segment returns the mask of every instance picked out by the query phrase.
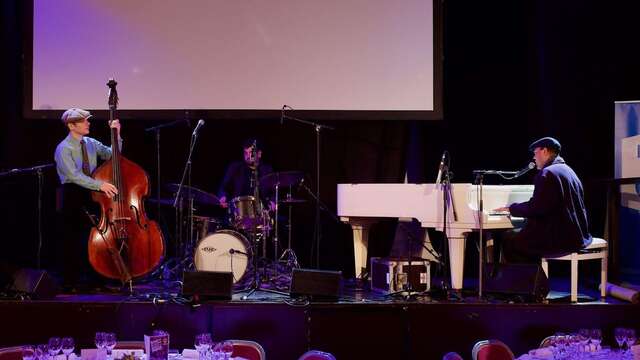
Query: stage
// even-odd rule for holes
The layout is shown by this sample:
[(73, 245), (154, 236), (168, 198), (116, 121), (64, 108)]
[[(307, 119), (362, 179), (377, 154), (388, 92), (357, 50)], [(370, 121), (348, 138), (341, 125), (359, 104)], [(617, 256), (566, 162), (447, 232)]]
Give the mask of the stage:
[[(366, 290), (354, 289), (347, 281), (339, 298), (332, 301), (312, 302), (259, 291), (246, 300), (241, 299), (244, 294), (234, 294), (231, 301), (210, 301), (194, 304), (179, 296), (174, 289), (156, 283), (134, 286), (134, 297), (117, 291), (86, 294), (60, 294), (49, 300), (0, 300), (0, 318), (3, 322), (0, 346), (43, 343), (52, 335), (74, 337), (78, 348), (93, 346), (93, 336), (96, 331), (114, 331), (120, 340), (142, 340), (143, 335), (155, 329), (166, 329), (171, 335), (171, 347), (177, 349), (192, 348), (195, 334), (211, 331), (215, 340), (232, 338), (253, 340), (262, 344), (269, 359), (295, 359), (310, 348), (334, 353), (338, 359), (384, 358), (393, 359), (439, 359), (448, 351), (455, 351), (469, 359), (474, 342), (492, 337), (507, 343), (517, 356), (537, 347), (542, 339), (559, 331), (568, 332), (583, 328), (600, 328), (603, 332), (603, 345), (612, 343), (613, 328), (619, 326), (633, 327), (640, 319), (640, 307), (608, 298), (603, 301), (588, 297), (597, 297), (596, 290), (581, 288), (581, 301), (570, 304), (562, 292), (552, 291), (546, 303), (515, 303), (489, 296), (481, 301), (470, 291), (464, 291), (461, 298), (445, 299), (435, 293), (409, 298), (401, 296), (390, 297)], [(568, 278), (552, 282), (552, 289), (565, 290), (568, 286)]]

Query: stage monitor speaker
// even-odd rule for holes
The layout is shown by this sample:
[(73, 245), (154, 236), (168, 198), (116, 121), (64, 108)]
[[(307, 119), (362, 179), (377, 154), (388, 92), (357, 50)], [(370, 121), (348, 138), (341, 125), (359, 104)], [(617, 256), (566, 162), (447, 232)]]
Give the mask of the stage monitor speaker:
[(59, 291), (58, 286), (55, 281), (46, 271), (42, 270), (24, 268), (16, 271), (13, 276), (13, 284), (10, 290), (25, 294), (34, 299), (50, 299), (56, 296)]
[(489, 264), (485, 267), (484, 276), (484, 286), (483, 290), (487, 293), (517, 298), (527, 302), (540, 302), (544, 300), (549, 292), (549, 286), (548, 279), (546, 275), (539, 264)]
[(233, 277), (233, 273), (229, 272), (199, 271), (194, 271), (192, 272), (184, 272), (183, 279), (183, 295), (192, 296), (202, 299), (223, 299), (230, 300), (232, 297)]
[(338, 298), (340, 293), (342, 275), (341, 271), (328, 271), (309, 269), (293, 269), (290, 290), (290, 296), (297, 296), (305, 295), (317, 300), (329, 300)]

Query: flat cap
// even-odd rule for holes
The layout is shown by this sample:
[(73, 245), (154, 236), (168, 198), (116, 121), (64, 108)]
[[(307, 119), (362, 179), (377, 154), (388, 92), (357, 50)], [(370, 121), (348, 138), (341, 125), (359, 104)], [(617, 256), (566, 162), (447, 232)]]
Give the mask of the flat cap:
[(62, 122), (64, 123), (75, 122), (80, 121), (86, 118), (90, 118), (92, 116), (90, 112), (79, 108), (70, 108), (64, 112), (61, 118)]
[(255, 142), (256, 148), (256, 150), (261, 150), (263, 149), (263, 145), (261, 141), (259, 139), (255, 138), (248, 138), (243, 141), (243, 149), (246, 149), (252, 147)]
[(532, 151), (539, 147), (542, 148), (548, 148), (554, 150), (559, 153), (561, 150), (561, 145), (559, 141), (554, 138), (550, 137), (543, 137), (533, 142), (529, 147), (529, 151)]

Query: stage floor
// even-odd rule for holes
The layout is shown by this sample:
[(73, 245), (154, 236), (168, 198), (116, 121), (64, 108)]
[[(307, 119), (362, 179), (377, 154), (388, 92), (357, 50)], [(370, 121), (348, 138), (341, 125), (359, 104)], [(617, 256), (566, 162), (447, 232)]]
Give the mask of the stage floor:
[[(378, 358), (401, 359), (440, 359), (446, 352), (455, 351), (469, 359), (472, 345), (479, 340), (493, 338), (505, 341), (517, 355), (536, 347), (543, 338), (558, 331), (569, 332), (585, 327), (603, 329), (604, 343), (612, 343), (613, 328), (620, 326), (635, 327), (640, 321), (640, 307), (609, 298), (601, 302), (594, 287), (581, 288), (582, 300), (575, 304), (569, 303), (564, 291), (568, 290), (568, 279), (555, 279), (551, 285), (554, 290), (546, 303), (519, 303), (491, 297), (479, 300), (474, 291), (464, 291), (461, 297), (444, 298), (439, 294), (409, 297), (383, 295), (367, 290), (355, 289), (347, 281), (340, 297), (332, 301), (310, 301), (259, 291), (246, 300), (241, 297), (245, 294), (234, 294), (232, 299), (193, 303), (180, 297), (175, 285), (157, 282), (134, 286), (134, 295), (118, 292), (60, 294), (49, 300), (30, 300), (8, 299), (0, 301), (0, 318), (3, 324), (0, 334), (0, 346), (43, 343), (51, 336), (74, 336), (79, 347), (92, 347), (95, 331), (115, 331), (121, 340), (141, 340), (143, 335), (155, 329), (166, 329), (171, 335), (171, 348), (193, 348), (193, 338), (198, 333), (211, 332), (216, 340), (233, 338), (254, 340), (263, 345), (269, 359), (295, 359), (309, 348), (332, 352), (340, 359)], [(469, 289), (473, 289), (473, 278), (464, 283)]]

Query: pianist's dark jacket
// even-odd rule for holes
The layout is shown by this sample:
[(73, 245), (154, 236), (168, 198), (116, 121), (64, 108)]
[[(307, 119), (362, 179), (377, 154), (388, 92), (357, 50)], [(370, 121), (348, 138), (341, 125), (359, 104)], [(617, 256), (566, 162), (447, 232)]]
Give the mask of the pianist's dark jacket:
[(544, 167), (534, 178), (534, 191), (530, 200), (526, 202), (513, 204), (509, 207), (512, 215), (526, 218), (526, 222), (519, 235), (518, 241), (522, 241), (532, 253), (541, 256), (547, 256), (560, 255), (576, 251), (589, 245), (593, 239), (589, 233), (582, 183), (574, 172), (561, 157), (557, 156)]

